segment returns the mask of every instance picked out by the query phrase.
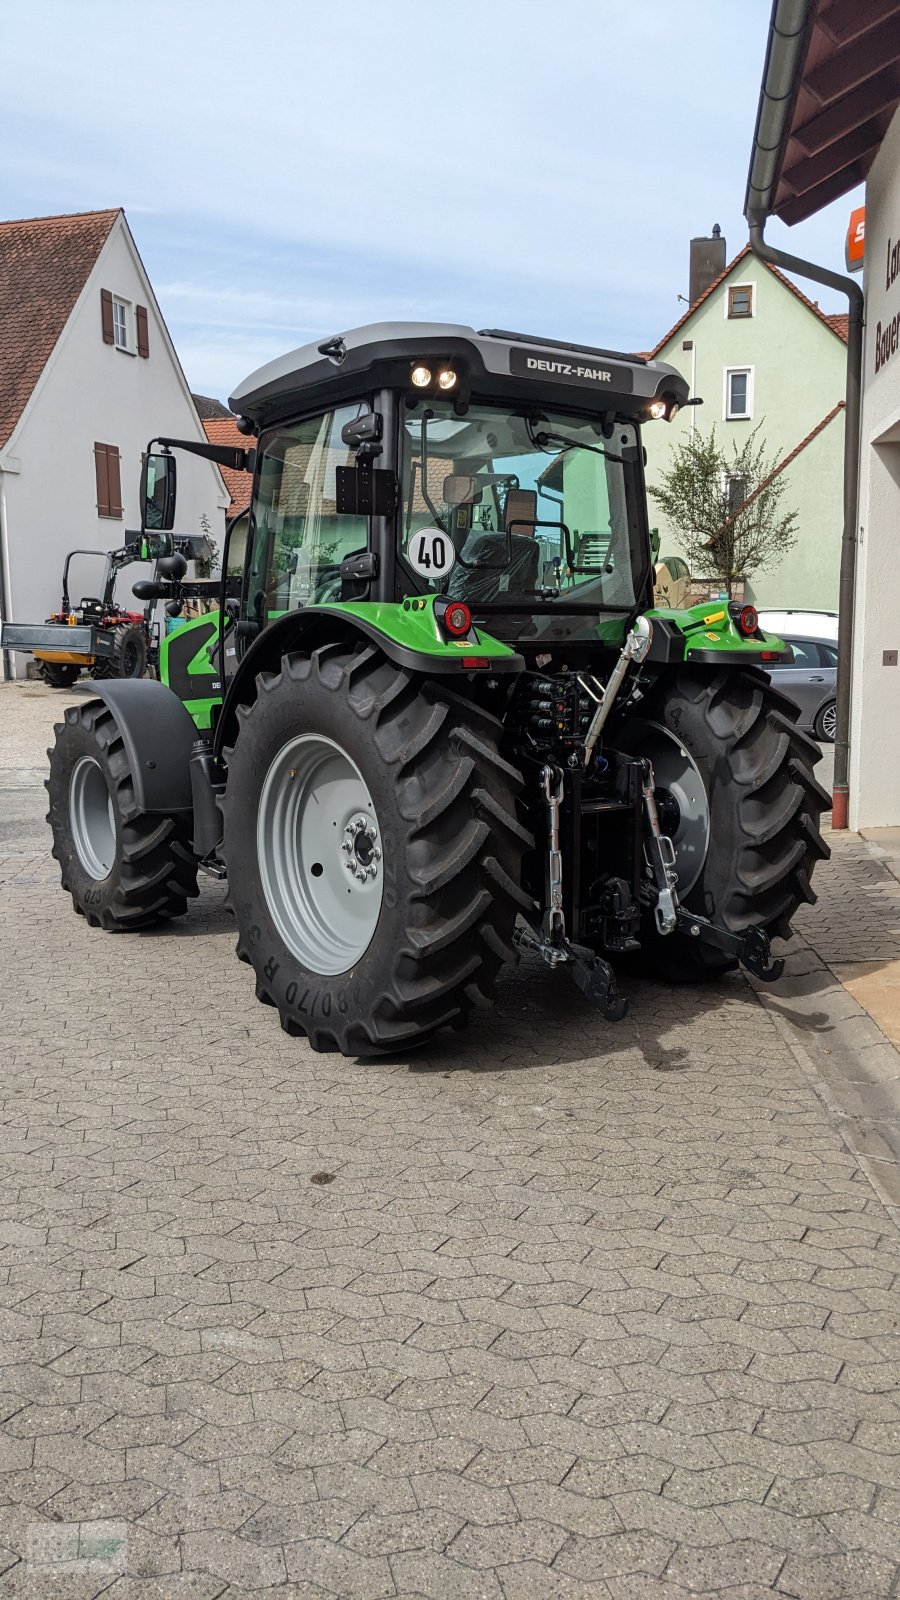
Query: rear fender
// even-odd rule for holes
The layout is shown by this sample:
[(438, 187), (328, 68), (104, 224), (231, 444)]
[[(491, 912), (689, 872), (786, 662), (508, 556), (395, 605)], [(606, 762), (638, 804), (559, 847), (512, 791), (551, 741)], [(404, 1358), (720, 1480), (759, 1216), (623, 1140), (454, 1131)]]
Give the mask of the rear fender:
[(423, 601), (373, 604), (369, 602), (311, 606), (288, 612), (266, 626), (253, 642), (231, 677), (215, 733), (215, 753), (234, 743), (237, 735), (237, 706), (253, 704), (257, 695), (256, 679), (261, 672), (278, 672), (283, 655), (298, 647), (310, 651), (330, 642), (345, 642), (351, 646), (363, 641), (376, 644), (389, 660), (422, 676), (466, 677), (466, 660), (475, 657), (491, 674), (521, 672), (524, 661), (511, 647), (479, 630), (466, 641), (447, 641), (439, 636), (432, 617), (432, 594)]
[(123, 741), (133, 777), (135, 801), (144, 813), (172, 815), (192, 812), (190, 760), (194, 742), (198, 737), (197, 728), (179, 698), (165, 684), (149, 679), (99, 680), (93, 692), (112, 712)]
[(684, 610), (650, 609), (645, 614), (653, 623), (653, 633), (647, 659), (649, 663), (669, 665), (682, 662), (694, 665), (756, 667), (766, 670), (777, 664), (788, 664), (794, 659), (790, 647), (781, 639), (758, 628), (753, 636), (745, 636), (740, 632), (726, 602), (707, 602)]

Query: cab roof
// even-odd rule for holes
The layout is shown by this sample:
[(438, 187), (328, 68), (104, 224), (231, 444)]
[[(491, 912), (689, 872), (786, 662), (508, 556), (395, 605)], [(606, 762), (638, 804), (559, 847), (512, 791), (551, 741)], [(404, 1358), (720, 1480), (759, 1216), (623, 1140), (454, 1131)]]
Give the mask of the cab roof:
[(526, 401), (532, 397), (537, 404), (645, 418), (652, 400), (668, 398), (683, 406), (689, 392), (685, 379), (671, 366), (630, 354), (499, 330), (475, 330), (464, 325), (420, 322), (388, 322), (366, 325), (296, 349), (266, 364), (248, 377), (230, 397), (230, 409), (248, 419), (257, 431), (322, 404), (331, 404), (363, 396), (382, 387), (407, 387), (412, 366), (419, 363), (452, 365), (459, 375), (458, 394)]

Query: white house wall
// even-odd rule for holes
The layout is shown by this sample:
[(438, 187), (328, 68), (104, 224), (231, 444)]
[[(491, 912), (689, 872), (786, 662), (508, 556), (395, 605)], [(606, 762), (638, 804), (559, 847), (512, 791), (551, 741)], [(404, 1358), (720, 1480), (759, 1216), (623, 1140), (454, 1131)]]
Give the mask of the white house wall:
[(900, 826), (900, 666), (884, 664), (900, 651), (900, 339), (900, 333), (876, 372), (876, 352), (880, 328), (882, 338), (900, 316), (900, 275), (888, 283), (888, 256), (900, 239), (900, 111), (895, 116), (869, 174), (866, 195), (865, 284), (866, 297), (856, 602), (854, 618), (853, 707), (851, 724), (850, 825), (853, 829)]
[[(10, 618), (23, 623), (42, 619), (59, 606), (62, 565), (67, 551), (76, 547), (111, 549), (126, 543), (126, 532), (140, 528), (138, 493), (142, 452), (153, 435), (206, 439), (168, 345), (159, 317), (122, 221), (116, 222), (88, 283), (0, 460), (8, 543)], [(201, 534), (204, 515), (220, 549), (224, 530), (222, 487), (217, 470), (207, 461), (180, 455), (175, 533)], [(148, 308), (149, 358), (127, 354), (102, 341), (100, 287)], [(98, 516), (93, 445), (95, 441), (119, 447), (123, 513), (120, 520)], [(101, 562), (72, 569), (80, 593), (97, 593), (103, 568)], [(140, 609), (131, 596), (131, 583), (150, 570), (137, 565), (123, 570), (116, 591), (120, 604)], [(14, 655), (15, 674), (23, 677), (29, 657)]]

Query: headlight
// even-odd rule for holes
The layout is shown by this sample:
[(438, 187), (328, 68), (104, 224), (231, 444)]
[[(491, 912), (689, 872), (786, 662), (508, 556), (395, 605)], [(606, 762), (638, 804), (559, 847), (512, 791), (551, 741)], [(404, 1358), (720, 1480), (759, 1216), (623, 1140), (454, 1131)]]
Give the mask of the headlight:
[(432, 373), (430, 369), (423, 365), (418, 365), (413, 367), (411, 374), (411, 381), (414, 386), (422, 388), (427, 387), (432, 382)]
[(438, 385), (441, 390), (446, 391), (452, 390), (455, 386), (457, 382), (457, 373), (452, 369), (444, 369), (439, 372), (438, 379)]

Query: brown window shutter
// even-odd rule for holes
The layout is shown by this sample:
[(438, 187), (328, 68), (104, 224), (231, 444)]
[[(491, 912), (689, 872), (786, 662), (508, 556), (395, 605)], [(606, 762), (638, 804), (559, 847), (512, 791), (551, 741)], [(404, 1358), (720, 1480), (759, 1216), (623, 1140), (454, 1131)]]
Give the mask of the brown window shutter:
[(109, 517), (110, 511), (109, 476), (106, 444), (94, 443), (94, 449), (97, 503), (97, 512), (100, 517)]
[(121, 518), (123, 514), (120, 466), (120, 455), (117, 447), (109, 445), (106, 447), (108, 472), (110, 516), (114, 518)]
[(147, 308), (141, 305), (136, 305), (137, 350), (139, 357), (149, 358), (149, 337)]
[(113, 309), (111, 292), (106, 289), (101, 289), (101, 312), (103, 341), (107, 344), (114, 344)]

